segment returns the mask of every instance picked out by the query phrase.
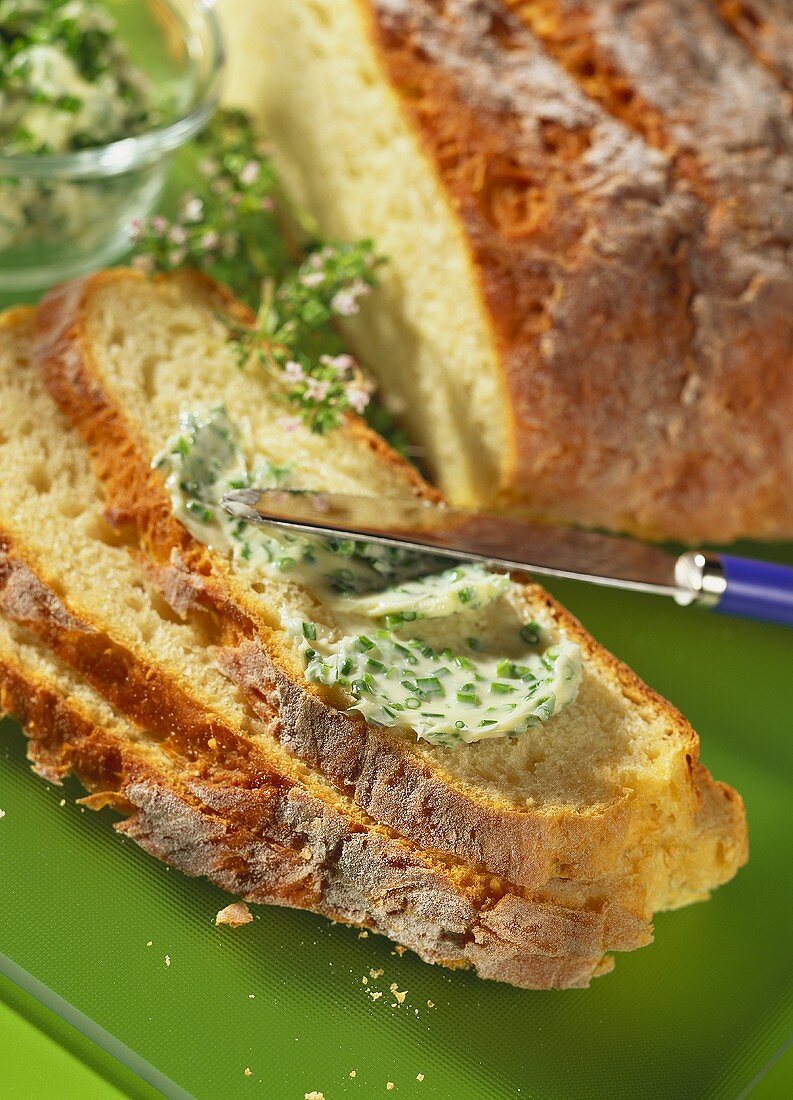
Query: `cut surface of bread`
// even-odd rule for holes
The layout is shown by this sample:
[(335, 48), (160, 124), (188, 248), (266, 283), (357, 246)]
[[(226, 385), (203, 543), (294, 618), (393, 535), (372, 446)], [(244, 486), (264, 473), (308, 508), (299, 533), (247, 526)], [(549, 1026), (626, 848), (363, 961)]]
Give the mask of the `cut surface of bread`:
[[(627, 909), (625, 883), (603, 880), (574, 893), (564, 882), (532, 895), (473, 868), (419, 849), (372, 822), (279, 747), (216, 668), (210, 640), (197, 621), (177, 621), (150, 584), (125, 539), (103, 522), (101, 502), (82, 447), (45, 393), (30, 359), (30, 315), (20, 311), (0, 323), (0, 373), (5, 401), (1, 412), (3, 465), (11, 474), (0, 500), (0, 668), (3, 710), (21, 718), (33, 739), (31, 754), (39, 770), (55, 779), (72, 769), (94, 794), (94, 805), (110, 803), (132, 817), (121, 827), (148, 850), (192, 874), (201, 874), (253, 901), (295, 905), (384, 932), (432, 962), (474, 966), (481, 975), (533, 987), (583, 984), (606, 967), (604, 952), (646, 944), (650, 934), (641, 887)], [(701, 817), (704, 841), (713, 828), (708, 808)]]
[[(327, 440), (298, 429), (280, 436), (278, 400), (264, 374), (241, 373), (226, 343), (221, 317), (231, 306), (207, 281), (188, 276), (151, 281), (121, 270), (81, 282), (49, 296), (39, 311), (38, 357), (50, 390), (89, 444), (111, 511), (136, 527), (152, 563), (149, 570), (172, 607), (184, 612), (197, 609), (212, 619), (220, 646), (218, 660), (256, 710), (272, 752), (281, 746), (374, 819), (420, 847), (467, 861), (527, 890), (564, 879), (586, 883), (615, 873), (625, 884), (639, 882), (647, 914), (724, 880), (742, 858), (744, 831), (739, 800), (723, 818), (710, 810), (731, 798), (697, 764), (697, 737), (683, 719), (605, 652), (539, 588), (527, 584), (523, 597), (536, 619), (550, 630), (574, 638), (584, 652), (584, 673), (577, 701), (518, 738), (439, 749), (396, 729), (376, 729), (335, 707), (315, 685), (305, 683), (279, 627), (279, 606), (291, 599), (305, 599), (296, 585), (255, 582), (191, 536), (174, 517), (160, 471), (150, 468), (181, 411), (223, 402), (230, 415), (249, 419), (252, 436), (275, 464), (287, 460), (316, 487), (376, 489), (381, 497), (422, 490), (422, 485), (357, 423)], [(702, 864), (683, 855), (694, 847), (703, 800), (723, 842)], [(339, 452), (342, 476), (331, 466)]]
[(793, 35), (793, 12), (772, 0), (749, 6), (722, 0), (597, 0), (267, 0), (223, 0), (220, 6), (234, 59), (228, 95), (262, 120), (288, 188), (331, 238), (372, 237), (388, 260), (381, 284), (350, 330), (362, 357), (404, 408), (404, 417), (441, 489), (454, 501), (481, 506), (523, 508), (556, 519), (690, 541), (793, 535), (793, 447), (789, 430), (793, 407), (793, 281), (788, 257), (793, 233), (793, 135), (785, 45)]

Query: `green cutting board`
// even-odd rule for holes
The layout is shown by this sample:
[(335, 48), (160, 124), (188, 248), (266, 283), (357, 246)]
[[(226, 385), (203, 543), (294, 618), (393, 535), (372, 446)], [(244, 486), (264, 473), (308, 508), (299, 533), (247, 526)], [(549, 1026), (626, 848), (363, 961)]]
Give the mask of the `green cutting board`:
[[(793, 632), (675, 607), (655, 599), (559, 583), (551, 587), (594, 633), (688, 715), (702, 734), (703, 758), (717, 776), (738, 787), (747, 802), (752, 850), (749, 864), (708, 902), (657, 918), (654, 945), (617, 959), (616, 970), (584, 991), (528, 993), (428, 966), (409, 954), (398, 957), (389, 942), (299, 912), (255, 907), (255, 922), (237, 930), (215, 928), (212, 918), (228, 899), (219, 890), (156, 863), (112, 830), (113, 814), (81, 810), (75, 783), (59, 789), (31, 775), (25, 761), (23, 736), (12, 722), (2, 726), (0, 762), (0, 947), (6, 972), (169, 1096), (299, 1100), (315, 1089), (327, 1097), (519, 1098), (523, 1100), (738, 1098), (772, 1064), (793, 1031), (792, 875), (790, 858)], [(408, 995), (398, 1005), (388, 991), (392, 982)]]

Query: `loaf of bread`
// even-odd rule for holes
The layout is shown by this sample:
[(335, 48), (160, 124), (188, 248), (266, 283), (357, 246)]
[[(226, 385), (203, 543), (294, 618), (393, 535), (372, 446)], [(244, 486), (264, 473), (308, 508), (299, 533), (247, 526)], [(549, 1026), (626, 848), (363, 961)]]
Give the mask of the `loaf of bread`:
[(430, 474), (448, 497), (466, 505), (524, 509), (554, 519), (688, 541), (793, 536), (793, 270), (790, 259), (793, 236), (793, 10), (781, 0), (596, 0), (267, 0), (221, 0), (232, 55), (230, 97), (259, 114), (288, 187), (330, 237), (372, 237), (386, 258), (381, 285), (349, 332), (419, 444)]
[[(333, 690), (307, 681), (283, 627), (285, 601), (314, 599), (298, 582), (274, 584), (265, 571), (257, 578), (196, 538), (174, 513), (164, 473), (153, 462), (186, 409), (223, 405), (231, 418), (247, 421), (251, 436), (277, 467), (289, 462), (298, 483), (373, 492), (384, 498), (431, 490), (356, 419), (326, 438), (282, 422), (282, 408), (270, 377), (260, 369), (240, 371), (223, 321), (246, 322), (250, 317), (212, 283), (191, 274), (154, 280), (119, 270), (50, 293), (39, 308), (36, 356), (44, 383), (87, 443), (112, 525), (105, 521), (77, 439), (65, 429), (36, 372), (21, 370), (22, 353), (9, 369), (6, 432), (12, 454), (18, 419), (36, 442), (26, 453), (42, 456), (0, 488), (0, 527), (6, 535), (2, 613), (147, 734), (134, 739), (169, 754), (193, 797), (219, 813), (236, 808), (264, 843), (308, 853), (306, 875), (318, 850), (322, 873), (334, 883), (311, 888), (301, 905), (375, 926), (433, 961), (474, 965), (480, 974), (529, 986), (581, 984), (602, 971), (606, 952), (636, 947), (650, 939), (652, 912), (694, 901), (733, 875), (746, 855), (745, 823), (739, 796), (713, 780), (698, 762), (698, 739), (684, 719), (609, 655), (537, 586), (525, 585), (522, 596), (530, 613), (549, 634), (576, 640), (585, 656), (578, 699), (520, 736), (443, 748), (400, 728), (367, 725)], [(470, 914), (461, 933), (439, 911), (438, 890)], [(179, 863), (223, 882), (217, 866), (202, 865), (200, 853)], [(266, 897), (265, 879), (247, 888), (225, 884), (253, 901)], [(160, 836), (178, 807), (162, 795)], [(387, 867), (394, 873), (385, 910), (378, 907)], [(351, 856), (363, 846), (373, 862), (368, 867)], [(344, 915), (340, 895), (359, 899)], [(398, 881), (411, 897), (396, 905)]]

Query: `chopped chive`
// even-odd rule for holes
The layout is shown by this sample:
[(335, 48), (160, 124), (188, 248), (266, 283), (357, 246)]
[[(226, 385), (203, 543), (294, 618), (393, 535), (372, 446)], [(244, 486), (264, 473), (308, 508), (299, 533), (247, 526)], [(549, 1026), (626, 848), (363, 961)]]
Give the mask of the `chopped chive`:
[(541, 629), (538, 623), (532, 621), (522, 626), (519, 631), (519, 635), (523, 641), (530, 645), (534, 645), (538, 643), (540, 639), (540, 633)]
[(512, 685), (496, 681), (491, 684), (490, 689), (492, 693), (501, 694), (507, 694), (512, 693), (516, 690)]
[(460, 589), (458, 593), (458, 599), (462, 604), (466, 604), (472, 601), (475, 595), (474, 589), (470, 587), (465, 587), (467, 588)]
[(444, 689), (438, 678), (434, 676), (429, 677), (421, 677), (416, 680), (417, 687), (420, 693), (428, 695), (444, 695)]
[(471, 650), (476, 651), (481, 650), (481, 640), (477, 637), (468, 637), (466, 640), (468, 645)]
[(496, 675), (503, 677), (511, 677), (515, 675), (515, 667), (511, 661), (507, 660), (501, 660), (496, 667)]
[(371, 639), (364, 635), (360, 635), (358, 639), (358, 644), (359, 648), (363, 651), (367, 651), (375, 647), (375, 643)]
[(316, 640), (316, 625), (310, 622), (302, 622), (302, 632), (305, 639), (310, 640)]
[(277, 568), (281, 571), (289, 571), (294, 567), (296, 563), (294, 558), (288, 557), (281, 557), (275, 563)]

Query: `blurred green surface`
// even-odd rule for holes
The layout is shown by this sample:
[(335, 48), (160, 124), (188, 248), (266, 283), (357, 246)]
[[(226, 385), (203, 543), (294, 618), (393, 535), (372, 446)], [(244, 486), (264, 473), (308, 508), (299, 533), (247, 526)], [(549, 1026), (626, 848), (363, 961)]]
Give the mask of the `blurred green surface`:
[[(394, 1096), (497, 1098), (738, 1098), (784, 1045), (791, 1032), (793, 878), (790, 865), (792, 632), (692, 611), (643, 597), (558, 584), (553, 589), (606, 644), (688, 714), (703, 736), (703, 758), (718, 777), (736, 785), (747, 801), (752, 847), (750, 864), (709, 902), (657, 918), (655, 945), (617, 959), (617, 969), (586, 991), (527, 993), (426, 966), (411, 956), (396, 957), (388, 943), (302, 913), (257, 907), (255, 923), (237, 930), (215, 928), (212, 918), (227, 900), (216, 888), (169, 871), (112, 831), (110, 811), (96, 815), (75, 806), (76, 785), (61, 791), (29, 775), (22, 736), (10, 722), (3, 729), (0, 756), (0, 870), (0, 940), (7, 956), (196, 1098), (258, 1096), (300, 1100), (313, 1089), (330, 1099), (386, 1095), (387, 1081), (395, 1082)], [(386, 972), (368, 985), (386, 993), (373, 1004), (360, 978), (379, 966)], [(387, 989), (394, 980), (409, 995), (395, 1008)], [(782, 1073), (778, 1089), (791, 1079), (782, 1062), (768, 1080)]]

